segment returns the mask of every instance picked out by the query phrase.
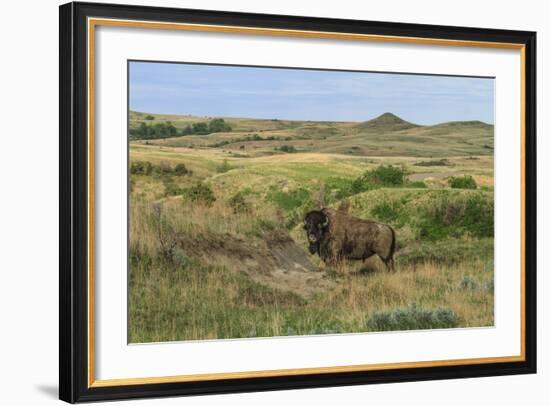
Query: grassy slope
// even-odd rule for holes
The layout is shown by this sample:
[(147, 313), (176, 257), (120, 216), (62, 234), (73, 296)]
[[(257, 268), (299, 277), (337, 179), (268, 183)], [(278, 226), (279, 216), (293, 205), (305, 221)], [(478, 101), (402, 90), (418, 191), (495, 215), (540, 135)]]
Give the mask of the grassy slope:
[[(492, 145), (492, 127), (481, 123), (451, 123), (428, 127), (415, 126), (385, 134), (383, 128), (372, 129), (358, 128), (358, 123), (320, 123), (238, 119), (227, 119), (236, 131), (228, 133), (131, 143), (130, 150), (131, 161), (149, 161), (155, 165), (184, 163), (192, 172), (192, 176), (132, 175), (130, 251), (132, 262), (130, 277), (130, 342), (326, 333), (372, 330), (367, 321), (378, 312), (409, 308), (413, 304), (427, 309), (450, 308), (456, 316), (456, 326), (484, 326), (493, 324), (492, 259), (492, 238), (472, 236), (469, 232), (432, 241), (417, 237), (422, 225), (421, 213), (453, 193), (452, 201), (464, 202), (470, 195), (480, 195), (484, 201), (492, 202), (493, 159), (491, 150), (482, 145)], [(316, 202), (339, 207), (338, 187), (381, 163), (405, 166), (413, 179), (426, 179), (428, 189), (381, 189), (349, 197), (351, 213), (363, 217), (377, 219), (394, 225), (398, 236), (398, 272), (392, 275), (381, 271), (357, 275), (357, 264), (343, 264), (336, 269), (326, 269), (318, 258), (309, 256), (299, 223), (304, 210)], [(250, 278), (230, 255), (209, 262), (199, 253), (225, 250), (210, 246), (226, 236), (248, 242), (248, 250), (260, 249), (266, 234), (275, 230), (287, 230), (309, 259), (333, 287), (307, 297)], [(189, 203), (177, 196), (166, 196), (168, 182), (182, 189), (194, 184), (203, 179), (213, 190), (217, 201), (210, 207)], [(167, 261), (163, 255), (152, 213), (153, 201), (164, 208), (163, 228), (181, 237), (174, 260)], [(220, 148), (202, 148), (215, 140), (237, 137), (237, 129), (244, 135), (253, 130), (263, 137), (268, 133), (292, 138), (292, 142), (284, 140), (244, 142), (245, 149), (230, 144)], [(480, 183), (490, 187), (487, 191), (450, 191), (446, 186), (446, 177), (470, 174)], [(240, 191), (250, 206), (250, 212), (235, 214), (230, 205), (231, 198)], [(170, 119), (178, 127), (198, 120), (194, 116), (155, 116), (155, 121)], [(307, 152), (291, 154), (273, 154), (273, 146), (292, 144)], [(446, 157), (445, 165), (427, 166), (417, 165)], [(374, 258), (365, 267), (376, 270), (380, 265)], [(325, 140), (319, 131), (332, 132)], [(375, 149), (379, 155), (364, 154)], [(138, 117), (131, 113), (132, 125)], [(218, 170), (226, 162), (223, 174)]]

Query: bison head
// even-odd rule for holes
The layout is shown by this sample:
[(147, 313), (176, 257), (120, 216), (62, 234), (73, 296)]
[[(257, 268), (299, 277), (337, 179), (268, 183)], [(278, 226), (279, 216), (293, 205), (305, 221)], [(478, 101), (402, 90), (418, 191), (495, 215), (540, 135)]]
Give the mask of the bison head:
[(319, 253), (319, 244), (322, 239), (324, 234), (328, 228), (329, 220), (325, 213), (321, 211), (311, 211), (306, 214), (303, 227), (307, 234), (309, 245), (309, 250), (311, 254)]

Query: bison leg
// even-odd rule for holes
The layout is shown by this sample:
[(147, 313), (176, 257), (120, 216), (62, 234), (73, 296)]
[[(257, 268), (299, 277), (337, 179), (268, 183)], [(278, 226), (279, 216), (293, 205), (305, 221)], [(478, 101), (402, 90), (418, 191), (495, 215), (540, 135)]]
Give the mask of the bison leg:
[(334, 256), (330, 255), (332, 256), (323, 256), (322, 258), (324, 263), (329, 267), (331, 267), (331, 268), (336, 266), (338, 262), (338, 258)]
[(387, 270), (392, 272), (395, 271), (394, 265), (394, 261), (393, 257), (389, 257), (385, 259), (383, 257), (382, 259), (385, 265)]

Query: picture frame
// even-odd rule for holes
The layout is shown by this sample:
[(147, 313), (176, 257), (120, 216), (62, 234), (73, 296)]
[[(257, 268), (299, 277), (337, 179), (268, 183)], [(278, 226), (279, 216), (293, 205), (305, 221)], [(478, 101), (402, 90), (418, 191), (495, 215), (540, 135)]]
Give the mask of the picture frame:
[[(536, 36), (535, 32), (320, 18), (73, 2), (60, 6), (60, 117), (60, 206), (59, 331), (60, 399), (72, 403), (78, 402), (153, 397), (229, 393), (443, 379), (536, 373)], [(96, 230), (96, 197), (104, 193), (95, 179), (105, 157), (97, 156), (97, 100), (95, 91), (101, 78), (96, 77), (98, 60), (96, 37), (98, 27), (114, 27), (121, 30), (135, 28), (144, 36), (152, 31), (192, 33), (196, 38), (206, 34), (283, 38), (288, 41), (314, 40), (321, 48), (326, 41), (338, 47), (339, 41), (380, 44), (408, 44), (433, 48), (435, 52), (446, 47), (477, 50), (478, 53), (506, 50), (517, 53), (520, 65), (518, 112), (519, 127), (517, 137), (520, 167), (514, 168), (520, 181), (519, 243), (516, 247), (521, 265), (511, 270), (519, 282), (518, 301), (513, 304), (520, 321), (514, 333), (519, 337), (519, 354), (372, 363), (349, 363), (336, 366), (279, 368), (249, 371), (212, 370), (197, 374), (176, 373), (157, 377), (153, 371), (145, 377), (127, 376), (110, 379), (99, 379), (96, 373), (98, 282), (95, 276), (97, 238)], [(497, 226), (496, 238), (506, 232), (506, 225)], [(120, 271), (126, 277), (126, 268)]]

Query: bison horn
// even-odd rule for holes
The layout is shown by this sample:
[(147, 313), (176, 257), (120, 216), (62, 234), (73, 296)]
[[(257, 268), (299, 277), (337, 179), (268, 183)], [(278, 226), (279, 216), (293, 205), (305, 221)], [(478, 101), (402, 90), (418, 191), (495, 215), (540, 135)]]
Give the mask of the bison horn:
[(329, 220), (328, 217), (325, 217), (325, 221), (321, 224), (322, 228), (326, 228), (329, 224)]

